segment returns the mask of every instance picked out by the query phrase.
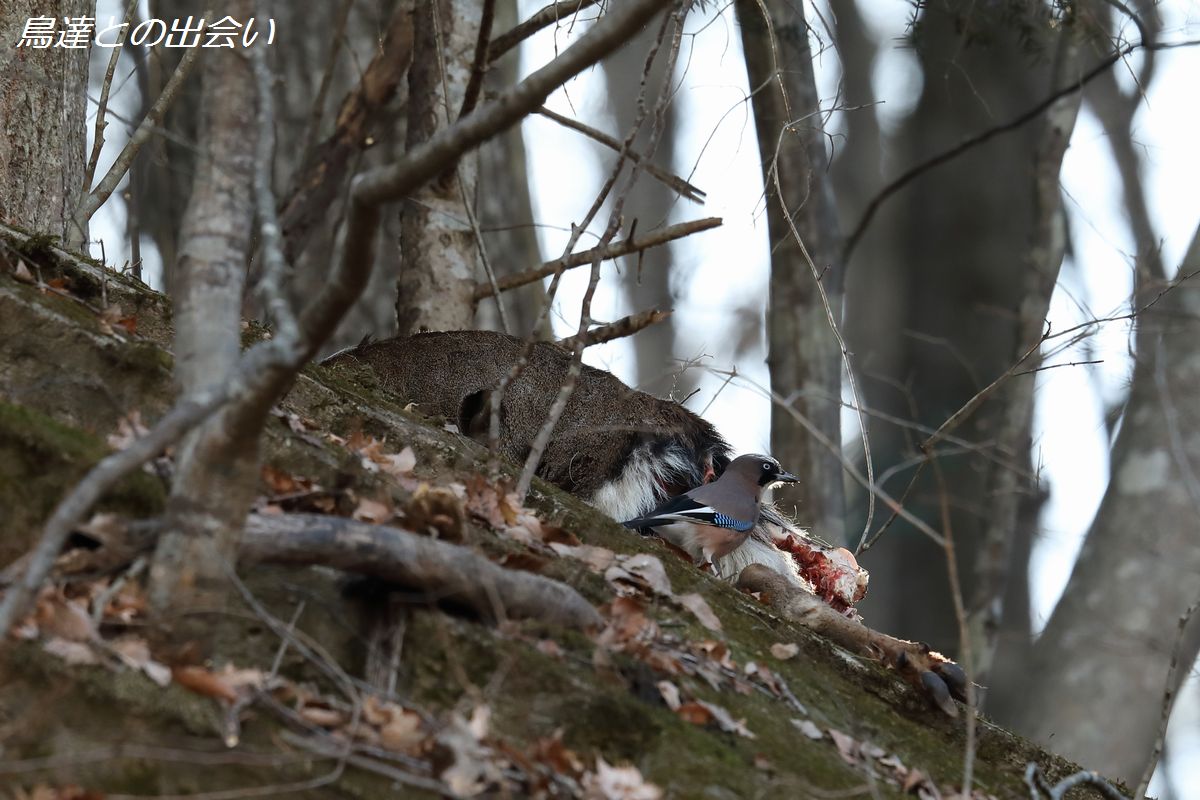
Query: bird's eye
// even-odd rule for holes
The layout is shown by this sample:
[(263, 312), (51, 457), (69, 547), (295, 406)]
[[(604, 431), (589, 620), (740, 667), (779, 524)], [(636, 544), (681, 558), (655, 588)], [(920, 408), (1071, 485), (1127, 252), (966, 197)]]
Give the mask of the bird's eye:
[(771, 468), (771, 464), (766, 462), (762, 463), (762, 468), (769, 471)]

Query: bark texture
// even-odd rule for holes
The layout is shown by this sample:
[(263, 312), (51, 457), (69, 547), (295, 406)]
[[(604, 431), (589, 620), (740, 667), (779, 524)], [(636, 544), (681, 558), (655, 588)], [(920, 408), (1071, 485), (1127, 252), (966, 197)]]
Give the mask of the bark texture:
[[(1200, 548), (1196, 547), (1197, 517), (1200, 512), (1200, 413), (1194, 399), (1200, 395), (1200, 353), (1195, 346), (1200, 329), (1200, 288), (1189, 282), (1175, 288), (1139, 317), (1138, 324), (1154, 334), (1138, 336), (1139, 346), (1129, 404), (1114, 449), (1110, 484), (1062, 598), (1034, 649), (1028, 673), (1038, 678), (1028, 682), (1019, 718), (1020, 728), (1040, 741), (1052, 741), (1059, 752), (1133, 784), (1138, 780), (1154, 742), (1170, 654), (1177, 637), (1177, 620), (1186, 608), (1200, 599)], [(1179, 273), (1186, 276), (1200, 270), (1200, 235), (1198, 231)], [(1191, 664), (1197, 654), (1194, 636), (1181, 656), (1181, 664)]]
[[(201, 104), (201, 151), (181, 234), (176, 289), (175, 375), (185, 396), (227, 379), (240, 356), (242, 295), (254, 213), (252, 190), (256, 97), (249, 55), (243, 50), (216, 50), (205, 60)], [(257, 466), (257, 430), (249, 436), (229, 426), (224, 414), (218, 414), (184, 440), (168, 509), (169, 530), (160, 541), (151, 569), (151, 603), (158, 609), (212, 603), (236, 548), (236, 532), (252, 500)], [(254, 13), (251, 0), (243, 0), (228, 13), (248, 17)]]
[(0, 220), (65, 237), (66, 225), (81, 194), (86, 155), (86, 96), (89, 48), (56, 48), (57, 34), (52, 35), (51, 46), (44, 49), (18, 45), (30, 17), (53, 17), (61, 27), (64, 16), (76, 17), (91, 13), (87, 0), (12, 0), (0, 6)]
[[(773, 391), (786, 398), (797, 412), (811, 421), (833, 441), (840, 443), (841, 355), (815, 280), (789, 223), (789, 215), (818, 270), (836, 320), (841, 319), (843, 273), (838, 252), (840, 240), (806, 21), (801, 7), (777, 0), (738, 3), (737, 8), (751, 89), (759, 89), (752, 98), (765, 184), (768, 226), (772, 252), (770, 294), (767, 317), (768, 357)], [(844, 534), (845, 505), (842, 468), (836, 456), (812, 441), (787, 409), (772, 407), (771, 442), (773, 454), (802, 480), (798, 485), (780, 490), (778, 500), (796, 504), (802, 520), (829, 539), (840, 540)]]
[[(470, 329), (474, 319), (473, 288), (479, 261), (477, 245), (465, 204), (474, 203), (478, 176), (478, 156), (472, 152), (459, 160), (456, 169), (449, 170), (412, 193), (405, 201), (401, 215), (401, 263), (397, 285), (397, 319), (401, 335), (424, 330)], [(482, 12), (476, 0), (431, 0), (419, 3), (414, 13), (414, 41), (412, 66), (409, 71), (408, 146), (413, 149), (458, 118), (469, 80)]]

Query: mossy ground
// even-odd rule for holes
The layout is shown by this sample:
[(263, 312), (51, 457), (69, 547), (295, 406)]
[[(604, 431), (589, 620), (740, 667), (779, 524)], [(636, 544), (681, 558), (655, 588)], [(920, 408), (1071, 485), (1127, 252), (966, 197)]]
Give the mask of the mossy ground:
[[(587, 542), (623, 552), (651, 551), (663, 561), (675, 592), (700, 592), (725, 624), (719, 636), (701, 627), (692, 615), (667, 602), (650, 602), (649, 613), (679, 641), (721, 638), (740, 668), (752, 661), (767, 666), (784, 679), (807, 713), (766, 692), (715, 689), (696, 677), (660, 675), (635, 658), (619, 653), (597, 668), (595, 643), (587, 636), (530, 623), (493, 628), (443, 609), (413, 606), (406, 631), (398, 693), (434, 713), (484, 702), (491, 706), (495, 733), (517, 747), (561, 731), (566, 744), (585, 758), (634, 763), (673, 798), (806, 797), (866, 786), (865, 766), (845, 764), (829, 740), (814, 741), (799, 733), (791, 720), (804, 718), (875, 744), (948, 787), (958, 784), (962, 771), (963, 721), (947, 719), (880, 666), (855, 658), (697, 570), (554, 487), (539, 484), (528, 502), (547, 520), (564, 527)], [(119, 281), (122, 293), (147, 296), (136, 304), (148, 334), (126, 342), (105, 337), (91, 312), (0, 275), (11, 327), (37, 328), (19, 342), (6, 341), (0, 350), (0, 561), (7, 562), (28, 548), (43, 521), (66, 489), (109, 450), (103, 440), (121, 414), (138, 407), (149, 418), (159, 414), (172, 394), (166, 302), (128, 281)], [(84, 782), (115, 793), (183, 793), (312, 779), (330, 764), (309, 758), (272, 766), (227, 764), (219, 768), (133, 756), (107, 764), (69, 765), (71, 754), (116, 741), (220, 751), (214, 702), (174, 687), (163, 690), (137, 673), (68, 665), (29, 643), (6, 647), (0, 658), (0, 731), (7, 731), (4, 759), (61, 756), (68, 765), (21, 777), (26, 786), (41, 780)], [(404, 490), (363, 469), (358, 459), (322, 435), (360, 430), (389, 442), (389, 448), (414, 447), (419, 478), (442, 483), (490, 470), (479, 446), (407, 411), (359, 371), (311, 367), (300, 377), (282, 409), (313, 421), (313, 430), (300, 434), (273, 416), (264, 441), (265, 459), (280, 469), (365, 496), (387, 493), (402, 501)], [(305, 603), (296, 627), (352, 672), (362, 665), (364, 601), (329, 571), (257, 568), (245, 577), (256, 596), (281, 620)], [(1026, 761), (1037, 760), (1052, 778), (1074, 770), (1071, 765), (981, 721), (976, 763), (977, 785), (1001, 798), (1028, 796), (1020, 777)], [(211, 615), (221, 656), (241, 666), (269, 666), (280, 641), (249, 609), (236, 605)], [(754, 740), (685, 722), (667, 708), (653, 685), (668, 677), (688, 695), (723, 706), (757, 735)], [(134, 516), (154, 515), (162, 506), (165, 487), (157, 477), (138, 471), (107, 495), (99, 506)], [(570, 583), (597, 606), (613, 595), (603, 580), (567, 560), (553, 560), (544, 573)], [(238, 752), (280, 752), (274, 718), (251, 709)], [(349, 770), (336, 784), (312, 795), (383, 796), (388, 782)], [(285, 675), (319, 685), (326, 680), (312, 662), (291, 651), (281, 665)], [(468, 540), (495, 557), (521, 548), (477, 527)], [(770, 646), (778, 642), (798, 642), (800, 654), (784, 662), (771, 657)], [(898, 797), (897, 789), (878, 782), (878, 797)], [(40, 360), (29, 355), (37, 342), (51, 343)], [(536, 646), (544, 638), (557, 642), (557, 655)], [(61, 364), (78, 373), (64, 383)], [(98, 405), (96, 392), (118, 399)], [(48, 319), (37, 311), (62, 310)], [(45, 258), (45, 245), (29, 255)]]

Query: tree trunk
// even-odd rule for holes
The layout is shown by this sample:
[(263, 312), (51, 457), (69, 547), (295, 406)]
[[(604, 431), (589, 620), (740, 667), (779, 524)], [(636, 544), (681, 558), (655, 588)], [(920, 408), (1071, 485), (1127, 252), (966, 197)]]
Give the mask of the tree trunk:
[[(81, 195), (86, 153), (86, 99), (89, 48), (55, 47), (66, 16), (75, 17), (92, 13), (86, 0), (6, 0), (0, 12), (0, 108), (0, 219), (63, 237)], [(31, 17), (50, 17), (57, 23), (48, 48), (18, 45)]]
[[(1194, 399), (1200, 395), (1200, 351), (1194, 346), (1200, 331), (1200, 287), (1184, 282), (1165, 294), (1154, 307), (1139, 314), (1138, 325), (1151, 334), (1138, 336), (1139, 345), (1130, 399), (1113, 452), (1112, 479), (1064, 593), (1034, 651), (1023, 704), (1018, 715), (1020, 729), (1041, 741), (1052, 742), (1057, 751), (1132, 784), (1137, 783), (1155, 738), (1170, 655), (1178, 635), (1177, 620), (1186, 608), (1200, 600), (1200, 549), (1196, 545), (1200, 497), (1200, 414)], [(1178, 273), (1186, 276), (1200, 270), (1200, 228)], [(1197, 642), (1192, 636), (1180, 659), (1180, 678), (1195, 658)], [(1148, 286), (1146, 300), (1158, 293)]]
[[(474, 318), (473, 288), (477, 276), (478, 248), (465, 205), (475, 199), (479, 158), (473, 153), (459, 160), (457, 168), (424, 185), (405, 201), (401, 215), (401, 254), (396, 311), (399, 333), (404, 334), (424, 330), (470, 329)], [(414, 15), (414, 53), (409, 73), (408, 146), (414, 148), (458, 118), (471, 72), (481, 17), (480, 5), (472, 0), (426, 0), (417, 4)]]
[[(205, 60), (201, 105), (201, 151), (180, 238), (180, 261), (177, 270), (175, 332), (175, 375), (185, 396), (227, 379), (239, 358), (241, 345), (241, 306), (254, 211), (251, 179), (254, 163), (256, 93), (248, 52), (241, 50), (214, 50)], [(221, 588), (237, 547), (236, 535), (253, 498), (257, 482), (257, 430), (249, 437), (230, 429), (224, 414), (219, 413), (184, 439), (167, 512), (168, 528), (159, 543), (151, 569), (151, 602), (156, 611), (220, 604)], [(254, 14), (251, 0), (242, 0), (228, 12), (238, 19)]]
[[(1030, 202), (1032, 174), (1038, 146), (1037, 125), (1011, 131), (957, 157), (953, 163), (928, 168), (882, 205), (847, 261), (847, 335), (862, 376), (866, 405), (876, 412), (933, 430), (1012, 365), (1019, 338), (1016, 316), (1025, 293), (1022, 275), (1037, 221)], [(889, 178), (951, 148), (967, 136), (1011, 119), (1050, 92), (1049, 68), (1032, 59), (1007, 10), (965, 2), (925, 3), (911, 33), (924, 80), (918, 105), (884, 141), (883, 152), (896, 155), (885, 168)], [(873, 574), (872, 592), (862, 612), (886, 628), (903, 629), (937, 649), (954, 652), (959, 638), (943, 549), (899, 519), (860, 560)], [(1003, 414), (1000, 403), (981, 406), (955, 433), (980, 449), (941, 458), (960, 576), (967, 601), (972, 598), (977, 548), (982, 544), (988, 521), (991, 451)], [(891, 469), (921, 458), (914, 444), (927, 436), (922, 430), (877, 419), (871, 430), (876, 473), (893, 472), (885, 488), (899, 497), (912, 478), (914, 467)], [(940, 529), (941, 497), (928, 469), (904, 501), (907, 509)], [(1051, 28), (1027, 8), (1033, 37), (1046, 37)], [(862, 526), (862, 511), (856, 511), (852, 531)], [(1039, 38), (1036, 47), (1052, 46), (1048, 38)]]
[[(764, 4), (741, 2), (737, 8), (751, 89), (756, 127), (763, 168), (772, 257), (768, 314), (768, 358), (772, 390), (785, 398), (794, 410), (812, 422), (832, 441), (840, 444), (841, 354), (816, 282), (801, 248), (806, 248), (817, 268), (836, 321), (841, 321), (843, 271), (838, 253), (840, 242), (806, 23), (801, 7), (777, 0), (766, 0)], [(778, 501), (797, 504), (801, 519), (829, 540), (843, 539), (845, 510), (842, 467), (837, 457), (810, 438), (788, 409), (773, 406), (771, 421), (772, 453), (801, 479), (800, 484), (780, 491)], [(798, 243), (787, 216), (791, 216), (802, 244)]]

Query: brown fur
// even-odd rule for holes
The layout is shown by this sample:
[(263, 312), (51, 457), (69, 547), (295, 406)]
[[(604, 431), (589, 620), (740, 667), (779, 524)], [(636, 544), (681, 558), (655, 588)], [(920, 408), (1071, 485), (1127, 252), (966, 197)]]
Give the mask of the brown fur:
[[(684, 453), (690, 468), (659, 488), (662, 498), (672, 496), (702, 483), (710, 469), (720, 473), (728, 461), (728, 446), (709, 423), (676, 403), (634, 390), (607, 372), (585, 366), (543, 458), (538, 475), (573, 493), (590, 500), (605, 482), (617, 479), (638, 446)], [(414, 402), (422, 412), (456, 421), (464, 434), (486, 442), (489, 422), (491, 392), (521, 354), (525, 343), (514, 337), (487, 331), (434, 332), (368, 343), (332, 356), (325, 364), (364, 363), (374, 371), (382, 386), (406, 402)], [(551, 343), (534, 344), (526, 370), (506, 389), (501, 406), (500, 454), (518, 465), (525, 459), (566, 376), (571, 357), (565, 350)]]

